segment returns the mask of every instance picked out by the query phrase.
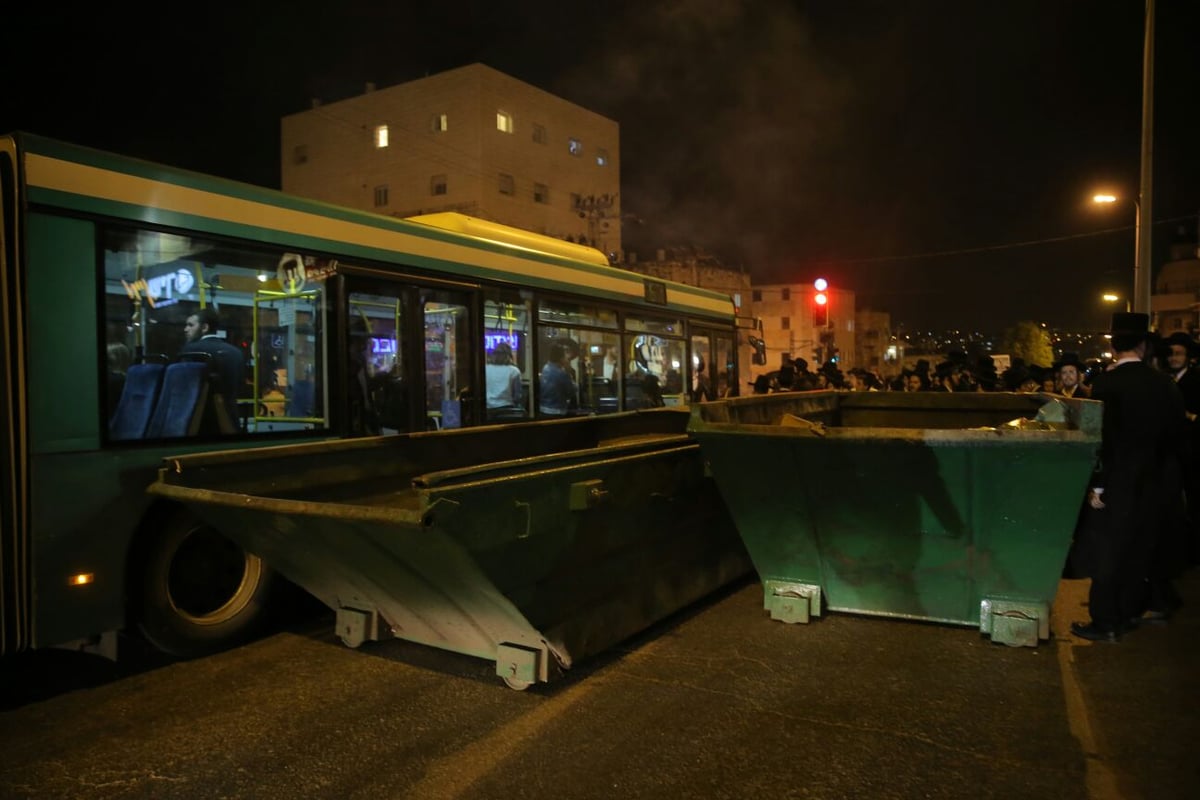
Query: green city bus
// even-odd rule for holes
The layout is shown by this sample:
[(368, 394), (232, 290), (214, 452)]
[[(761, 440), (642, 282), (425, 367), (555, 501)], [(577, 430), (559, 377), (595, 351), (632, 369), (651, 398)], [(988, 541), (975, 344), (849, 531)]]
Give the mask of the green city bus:
[[(118, 632), (131, 631), (172, 656), (193, 657), (234, 645), (262, 631), (281, 583), (268, 566), (184, 510), (144, 492), (166, 457), (201, 451), (495, 424), (516, 425), (542, 418), (538, 375), (550, 352), (566, 352), (575, 388), (566, 414), (586, 415), (689, 402), (694, 386), (723, 377), (737, 388), (735, 309), (726, 295), (616, 269), (591, 248), (449, 212), (403, 220), (362, 212), (22, 133), (0, 138), (0, 297), (3, 307), (0, 371), (5, 468), (0, 496), (0, 655), (49, 647), (87, 650), (114, 657)], [(234, 381), (183, 348), (188, 322), (213, 313), (218, 323), (208, 333), (238, 353)], [(498, 353), (521, 371), (520, 388), (503, 406), (487, 402), (487, 364)]]

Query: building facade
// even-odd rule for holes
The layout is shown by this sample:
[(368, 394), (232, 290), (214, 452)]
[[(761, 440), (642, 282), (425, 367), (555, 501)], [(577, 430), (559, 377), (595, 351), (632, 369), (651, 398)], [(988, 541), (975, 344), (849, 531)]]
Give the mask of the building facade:
[(619, 128), (618, 123), (481, 64), (473, 64), (379, 90), (369, 83), (363, 95), (325, 104), (315, 101), (311, 109), (284, 117), (281, 122), (281, 177), (282, 191), (331, 203), (401, 217), (444, 211), (454, 211), (597, 248), (617, 262), (621, 254)]
[(1159, 269), (1151, 301), (1158, 334), (1167, 336), (1178, 331), (1186, 332), (1196, 338), (1200, 330), (1200, 249), (1196, 242), (1180, 241), (1171, 245), (1169, 260)]

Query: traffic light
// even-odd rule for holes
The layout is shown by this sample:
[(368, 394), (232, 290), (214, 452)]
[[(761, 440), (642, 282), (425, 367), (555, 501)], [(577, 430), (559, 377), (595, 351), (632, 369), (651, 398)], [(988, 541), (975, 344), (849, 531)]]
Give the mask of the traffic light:
[(814, 283), (815, 292), (813, 298), (813, 321), (814, 327), (826, 327), (828, 324), (828, 312), (829, 298), (827, 290), (828, 288), (828, 282), (823, 278), (818, 278)]

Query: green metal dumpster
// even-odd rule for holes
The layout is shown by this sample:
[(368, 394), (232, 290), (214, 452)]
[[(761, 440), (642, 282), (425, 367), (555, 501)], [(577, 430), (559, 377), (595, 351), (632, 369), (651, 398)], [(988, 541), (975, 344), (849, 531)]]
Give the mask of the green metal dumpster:
[(1050, 635), (1049, 613), (1099, 446), (1102, 402), (1039, 394), (812, 391), (735, 398), (693, 406), (689, 432), (698, 441), (764, 586), (764, 605), (774, 619), (800, 623), (829, 610), (976, 626), (995, 642), (1033, 646)]
[(656, 409), (591, 417), (169, 457), (149, 492), (186, 503), (211, 524), (335, 610), (338, 636), (350, 646), (391, 636), (495, 661), (497, 673), (514, 689), (549, 680), (581, 658), (603, 650), (751, 571), (749, 557), (705, 469), (698, 445), (687, 436), (688, 409)]

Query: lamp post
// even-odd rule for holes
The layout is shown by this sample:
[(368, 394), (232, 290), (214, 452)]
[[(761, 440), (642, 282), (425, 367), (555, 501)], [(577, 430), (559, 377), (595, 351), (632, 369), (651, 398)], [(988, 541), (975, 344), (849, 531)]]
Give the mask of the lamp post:
[[(1155, 15), (1154, 0), (1146, 0), (1144, 18), (1141, 148), (1140, 157), (1140, 182), (1138, 196), (1134, 201), (1135, 211), (1135, 240), (1134, 293), (1133, 309), (1140, 313), (1151, 314), (1152, 279), (1151, 274), (1152, 246), (1151, 239), (1153, 218), (1152, 205), (1152, 164)], [(1098, 195), (1093, 198), (1096, 202), (1115, 202), (1117, 198), (1112, 195)], [(1145, 227), (1142, 223), (1145, 214)]]

